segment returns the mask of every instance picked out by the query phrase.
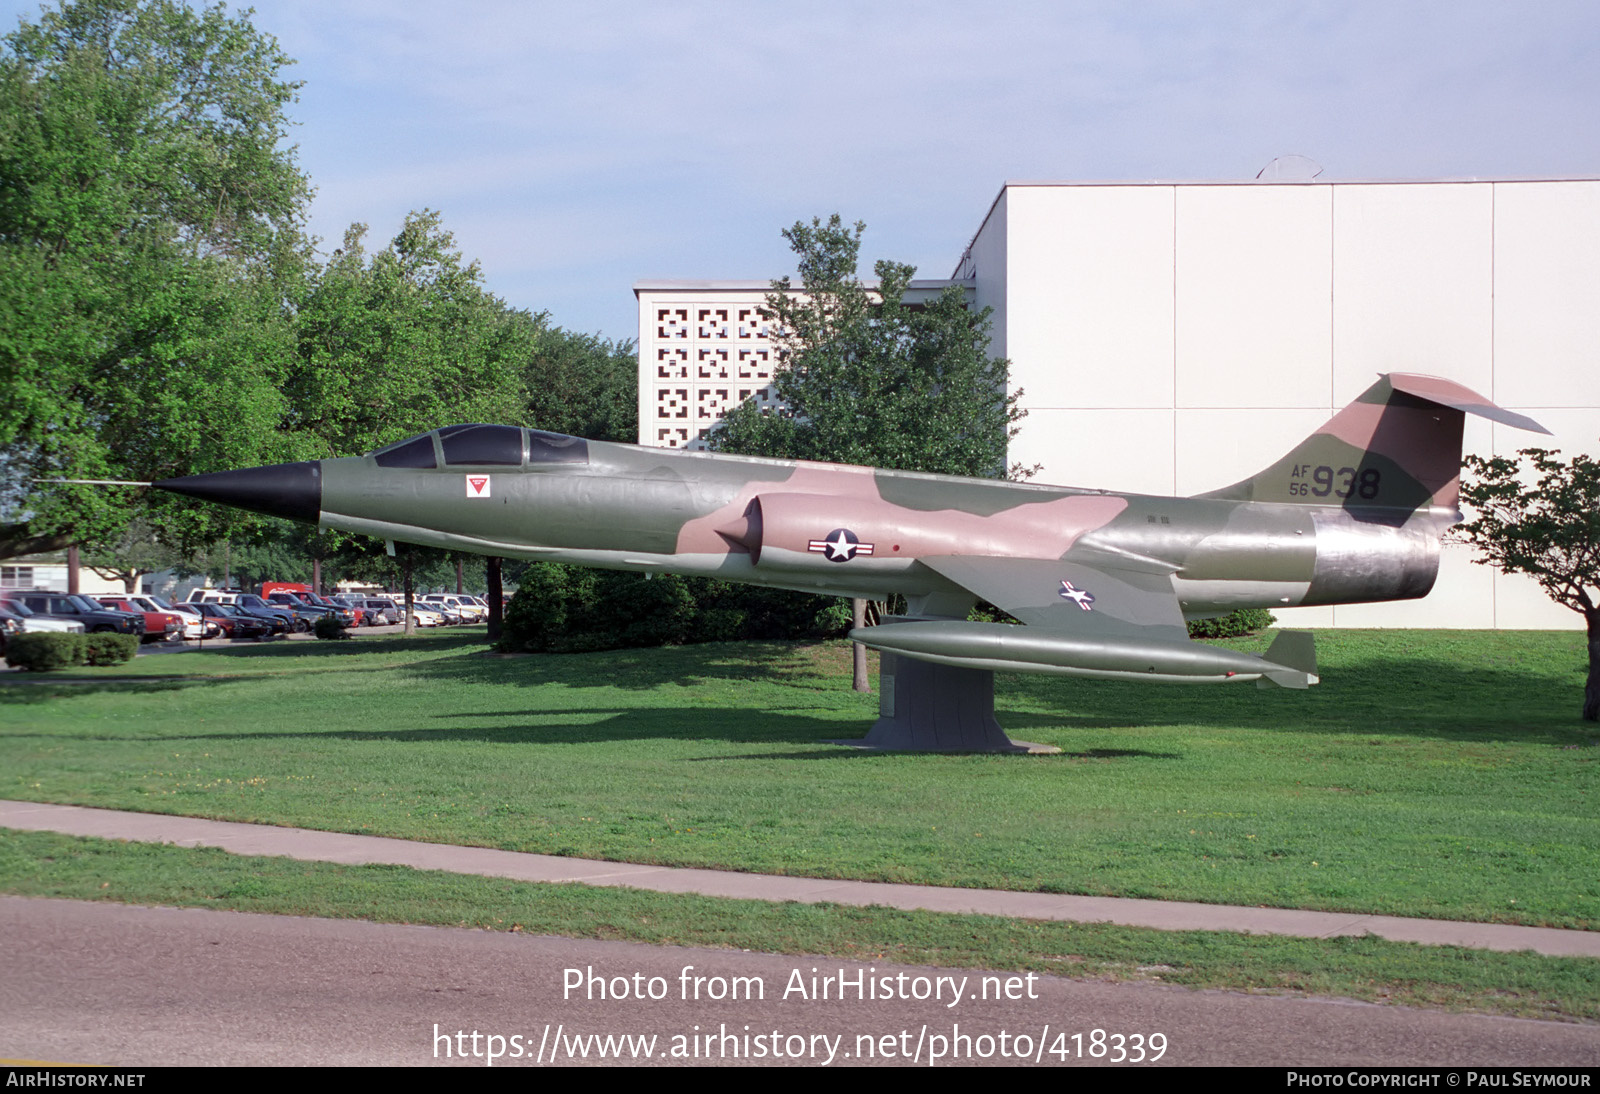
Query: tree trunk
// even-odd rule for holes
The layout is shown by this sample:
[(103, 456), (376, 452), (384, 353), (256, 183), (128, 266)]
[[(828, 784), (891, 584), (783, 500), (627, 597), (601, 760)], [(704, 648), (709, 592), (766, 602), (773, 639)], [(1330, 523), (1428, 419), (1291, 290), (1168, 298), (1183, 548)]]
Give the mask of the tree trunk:
[(1585, 690), (1582, 716), (1585, 721), (1600, 721), (1600, 608), (1585, 610), (1587, 629), (1588, 659), (1588, 673)]
[(463, 564), (462, 559), (458, 556), (456, 560), (456, 587), (455, 591), (458, 596), (464, 594), (463, 577)]
[(321, 559), (317, 557), (313, 557), (312, 593), (316, 595), (322, 595), (322, 584)]
[(80, 568), (79, 549), (77, 545), (72, 545), (67, 547), (67, 581), (68, 585), (67, 592), (71, 594), (80, 594)]
[[(858, 692), (871, 692), (871, 686), (867, 666), (867, 648), (857, 641), (853, 646), (853, 689)], [(867, 600), (860, 598), (852, 598), (852, 619), (853, 627), (859, 628), (866, 626), (866, 612)]]
[(487, 637), (494, 642), (501, 638), (503, 617), (503, 590), (501, 568), (501, 558), (489, 556), (486, 560), (487, 576), (487, 597), (489, 612), (487, 624)]

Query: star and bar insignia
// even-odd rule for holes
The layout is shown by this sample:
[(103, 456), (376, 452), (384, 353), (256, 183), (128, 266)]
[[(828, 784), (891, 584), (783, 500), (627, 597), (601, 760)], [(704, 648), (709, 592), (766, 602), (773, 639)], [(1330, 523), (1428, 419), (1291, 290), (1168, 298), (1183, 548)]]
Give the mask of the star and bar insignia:
[(815, 553), (823, 553), (829, 562), (846, 562), (860, 555), (871, 556), (874, 552), (874, 544), (860, 542), (856, 534), (847, 529), (840, 528), (830, 532), (826, 538), (809, 541), (808, 551)]
[(1083, 611), (1090, 611), (1095, 598), (1092, 594), (1084, 590), (1077, 589), (1070, 581), (1062, 580), (1059, 594), (1062, 598), (1073, 600)]

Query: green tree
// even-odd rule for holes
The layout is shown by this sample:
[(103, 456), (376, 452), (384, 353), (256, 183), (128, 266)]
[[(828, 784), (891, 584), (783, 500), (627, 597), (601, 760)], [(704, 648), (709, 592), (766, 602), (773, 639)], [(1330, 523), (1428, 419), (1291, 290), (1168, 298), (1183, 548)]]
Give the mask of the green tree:
[(875, 263), (876, 289), (856, 276), (864, 223), (846, 227), (836, 213), (826, 221), (799, 222), (783, 233), (797, 256), (798, 287), (787, 277), (774, 282), (765, 304), (780, 364), (773, 383), (782, 406), (766, 413), (752, 400), (732, 409), (710, 434), (713, 450), (792, 459), (812, 459), (954, 475), (1001, 477), (1007, 473), (1007, 446), (1025, 412), (1017, 406), (1021, 391), (1008, 392), (1009, 362), (990, 355), (991, 310), (968, 310), (962, 289), (952, 285), (922, 307), (906, 304), (904, 297), (915, 270), (907, 264), (885, 261)]
[[(297, 85), (280, 77), (288, 61), (273, 39), (218, 6), (199, 13), (171, 0), (73, 0), (23, 25), (0, 42), (0, 371), (0, 460), (13, 484), (1, 515), (8, 541), (111, 539), (127, 521), (132, 499), (124, 492), (75, 487), (33, 488), (33, 478), (147, 478), (270, 461), (275, 440), (269, 426), (278, 419), (277, 370), (288, 360), (284, 283), (294, 279), (306, 253), (301, 226), (308, 186), (283, 140)], [(185, 523), (229, 520), (216, 514), (174, 509), (156, 522), (178, 537), (203, 538), (217, 530)]]
[(106, 579), (123, 581), (125, 593), (132, 594), (138, 592), (138, 581), (142, 576), (184, 564), (184, 556), (174, 548), (160, 541), (154, 528), (144, 519), (136, 516), (124, 528), (121, 535), (84, 553), (82, 564)]
[(386, 248), (369, 256), (364, 248), (366, 225), (353, 225), (326, 265), (314, 273), (298, 318), (298, 356), (285, 385), (285, 427), (298, 436), (305, 459), (361, 454), (414, 433), (458, 421), (514, 421), (522, 407), (520, 365), (528, 347), (525, 325), (483, 286), (479, 264), (465, 261), (436, 211), (412, 212)]
[[(298, 318), (298, 352), (285, 386), (285, 427), (295, 438), (303, 459), (357, 455), (440, 425), (471, 421), (516, 422), (524, 406), (523, 368), (536, 343), (537, 325), (485, 289), (479, 265), (464, 258), (435, 210), (410, 213), (398, 234), (379, 252), (369, 255), (364, 248), (366, 225), (353, 225), (326, 265), (314, 273)], [(416, 569), (442, 561), (444, 553), (410, 544), (392, 559), (381, 541), (341, 535), (315, 544), (324, 557), (337, 557), (350, 573), (388, 573), (397, 560), (408, 589)], [(354, 556), (369, 555), (365, 565)]]
[(609, 340), (597, 335), (578, 334), (548, 325), (548, 314), (517, 312), (507, 321), (519, 329), (514, 337), (523, 347), (524, 406), (518, 422), (529, 427), (598, 440), (633, 443), (637, 442), (638, 368), (636, 344), (631, 340)]
[(1531, 447), (1518, 453), (1521, 458), (1466, 456), (1465, 467), (1473, 479), (1462, 483), (1461, 496), (1478, 514), (1457, 530), (1460, 537), (1483, 553), (1478, 561), (1506, 572), (1531, 574), (1553, 601), (1584, 616), (1588, 647), (1588, 673), (1581, 716), (1588, 721), (1600, 720), (1600, 461), (1580, 453), (1564, 464), (1557, 459), (1560, 453)]

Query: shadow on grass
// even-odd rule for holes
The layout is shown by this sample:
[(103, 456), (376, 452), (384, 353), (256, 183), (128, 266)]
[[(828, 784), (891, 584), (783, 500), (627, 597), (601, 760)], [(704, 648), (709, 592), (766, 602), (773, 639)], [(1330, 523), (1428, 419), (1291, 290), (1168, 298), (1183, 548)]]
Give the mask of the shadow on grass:
[(265, 644), (231, 646), (205, 651), (219, 656), (257, 660), (304, 657), (319, 658), (333, 658), (424, 650), (441, 655), (482, 650), (488, 645), (484, 633), (471, 633), (414, 636), (409, 638), (402, 635), (358, 637), (347, 640), (282, 641)]
[[(997, 718), (1013, 737), (1041, 730), (1072, 731), (1177, 726), (1257, 729), (1266, 732), (1403, 735), (1462, 740), (1538, 742), (1564, 746), (1600, 743), (1600, 727), (1579, 719), (1583, 677), (1576, 657), (1571, 671), (1541, 663), (1496, 665), (1395, 654), (1380, 643), (1381, 656), (1353, 657), (1324, 665), (1322, 684), (1305, 691), (1236, 685), (1168, 685), (1004, 673), (996, 678)], [(848, 688), (847, 646), (750, 643), (523, 657), (440, 659), (411, 666), (410, 671), (428, 677), (488, 685), (588, 687), (640, 690), (717, 681), (764, 681), (843, 694)], [(744, 717), (765, 717), (753, 710)]]
[[(1600, 744), (1600, 728), (1578, 718), (1582, 681), (1579, 640), (1489, 635), (1470, 640), (1415, 632), (1410, 636), (1331, 637), (1321, 685), (1305, 691), (1235, 686), (1173, 686), (1026, 675), (997, 676), (998, 721), (1014, 737), (1049, 740), (1071, 749), (1071, 736), (1078, 732), (1170, 727), (1283, 733), (1427, 737), (1452, 740), (1532, 742), (1567, 747)], [(638, 693), (674, 688), (687, 704), (694, 686), (723, 687), (724, 694), (700, 707), (595, 703), (581, 711), (511, 703), (491, 713), (423, 714), (432, 719), (504, 720), (509, 725), (457, 730), (423, 728), (313, 733), (376, 740), (461, 739), (547, 743), (659, 738), (798, 743), (862, 736), (874, 716), (848, 710), (848, 644), (731, 643), (577, 654), (500, 656), (485, 652), (481, 633), (233, 648), (219, 654), (294, 669), (290, 657), (335, 663), (348, 654), (422, 650), (430, 656), (396, 665), (350, 665), (339, 673), (395, 673), (445, 684), (500, 688), (507, 699), (536, 688), (606, 688)], [(142, 693), (267, 678), (197, 674), (88, 683), (0, 687), (0, 701), (29, 703), (102, 692)], [(754, 706), (728, 707), (727, 688), (747, 684), (777, 685), (791, 690), (779, 701), (788, 711), (815, 704), (816, 715), (771, 712)], [(559, 724), (575, 717), (606, 715), (603, 728)], [(1573, 757), (1587, 761), (1597, 754), (1581, 748)]]
[(240, 683), (250, 678), (244, 677), (205, 675), (181, 676), (169, 675), (142, 677), (121, 677), (101, 679), (82, 677), (50, 677), (41, 675), (36, 678), (21, 680), (6, 680), (0, 687), (0, 704), (11, 705), (43, 704), (63, 699), (106, 693), (133, 695), (183, 691), (191, 688)]
[[(227, 732), (208, 724), (206, 732), (141, 733), (138, 740), (170, 743), (181, 742), (329, 740), (394, 743), (447, 742), (487, 744), (534, 744), (561, 745), (670, 739), (823, 746), (827, 739), (863, 735), (871, 719), (852, 720), (841, 712), (820, 711), (816, 716), (749, 711), (740, 709), (645, 707), (623, 708), (564, 709), (555, 713), (530, 711), (525, 714), (541, 719), (542, 724), (510, 724), (431, 728), (411, 727), (351, 730), (325, 729)], [(429, 718), (517, 719), (523, 716), (516, 711), (487, 714), (433, 715)], [(126, 737), (113, 734), (73, 733), (73, 740), (125, 741)], [(53, 739), (51, 734), (7, 733), (10, 740)], [(815, 753), (798, 753), (806, 758), (820, 758)]]
[[(513, 720), (525, 715), (541, 718), (544, 723), (358, 730), (309, 729), (272, 732), (227, 732), (140, 734), (140, 741), (181, 742), (332, 740), (356, 742), (545, 745), (601, 744), (667, 740), (801, 746), (799, 750), (686, 757), (679, 762), (720, 762), (863, 759), (908, 753), (884, 753), (833, 744), (838, 739), (860, 739), (872, 725), (872, 715), (853, 720), (841, 712), (821, 711), (816, 715), (758, 712), (736, 709), (695, 709), (651, 707), (626, 709), (604, 708), (568, 709), (552, 714), (531, 711), (431, 716), (437, 718)], [(1180, 753), (1132, 749), (1095, 748), (1020, 759), (1058, 762), (1076, 760), (1182, 760)], [(74, 740), (125, 740), (114, 735), (74, 734)], [(25, 739), (29, 734), (7, 734), (14, 739)]]

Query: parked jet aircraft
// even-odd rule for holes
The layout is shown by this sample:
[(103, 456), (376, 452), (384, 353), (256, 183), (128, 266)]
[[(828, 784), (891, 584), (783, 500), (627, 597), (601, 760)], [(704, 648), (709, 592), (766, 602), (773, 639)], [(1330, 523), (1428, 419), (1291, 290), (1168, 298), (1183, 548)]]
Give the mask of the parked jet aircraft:
[[(960, 667), (1183, 682), (1255, 680), (1295, 688), (1317, 682), (1310, 635), (1287, 632), (1261, 657), (1188, 641), (1183, 621), (1243, 608), (1354, 603), (1424, 597), (1436, 578), (1441, 534), (1456, 521), (1464, 414), (1541, 432), (1543, 428), (1448, 379), (1388, 374), (1280, 460), (1233, 486), (1192, 497), (1166, 497), (628, 446), (500, 425), (468, 424), (438, 428), (366, 455), (205, 474), (156, 482), (162, 490), (381, 538), (486, 554), (638, 571), (689, 574), (850, 597), (906, 596), (909, 615), (851, 635), (866, 644), (924, 661)], [(1026, 626), (967, 622), (968, 609), (978, 598), (1003, 608)]]

